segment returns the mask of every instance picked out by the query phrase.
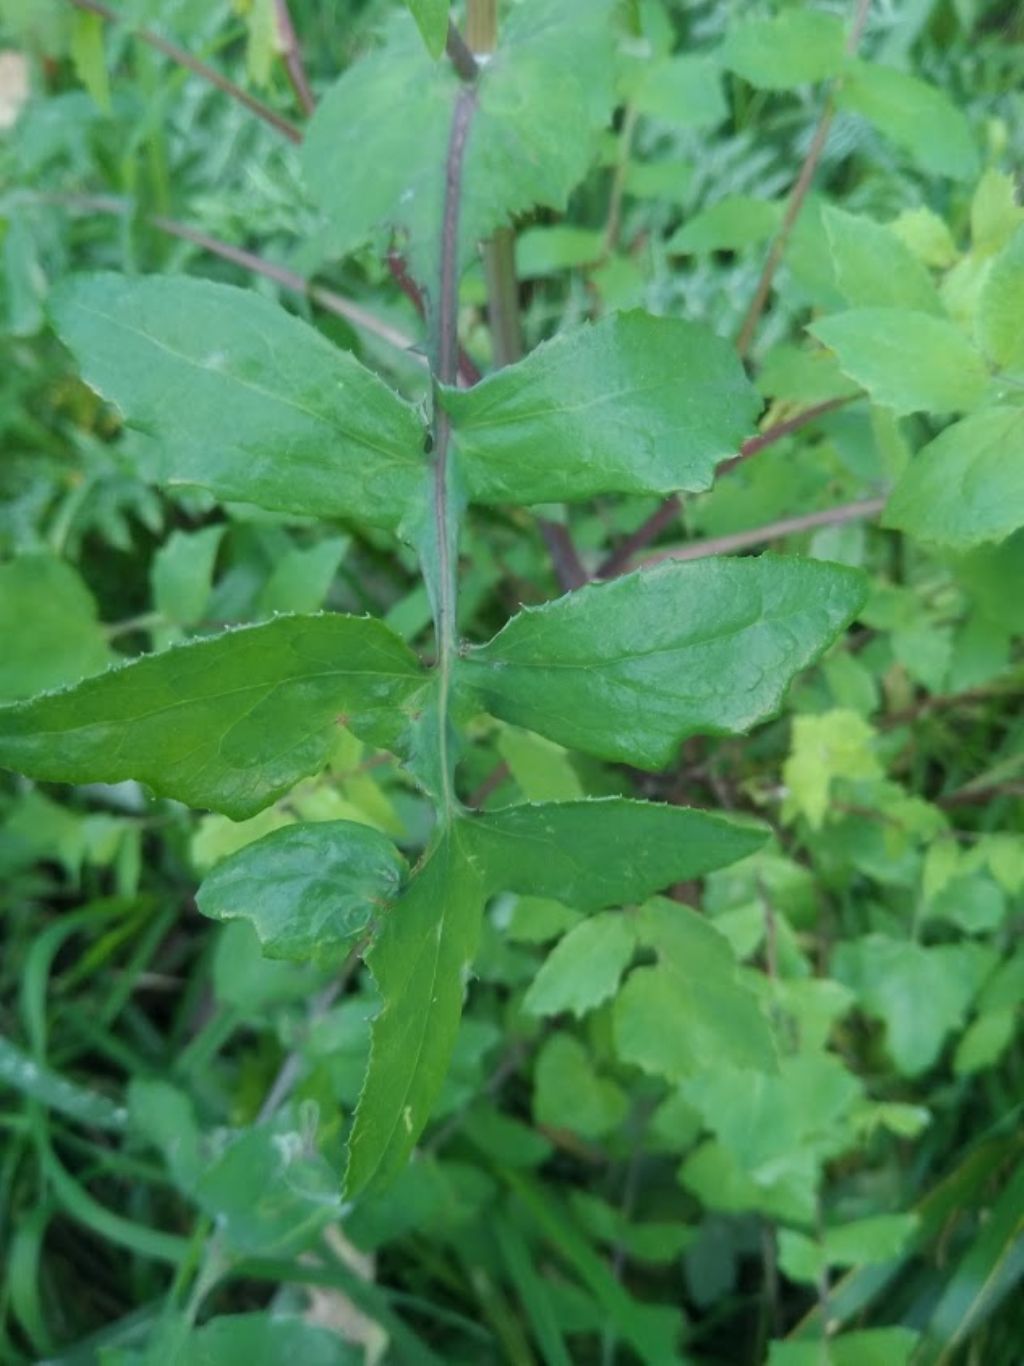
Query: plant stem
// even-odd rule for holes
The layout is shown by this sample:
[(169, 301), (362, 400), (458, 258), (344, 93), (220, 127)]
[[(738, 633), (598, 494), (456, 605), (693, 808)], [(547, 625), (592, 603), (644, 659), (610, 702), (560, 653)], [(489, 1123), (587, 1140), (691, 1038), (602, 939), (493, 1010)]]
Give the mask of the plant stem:
[(300, 47), (288, 5), (287, 0), (275, 0), (275, 14), (278, 35), (285, 67), (290, 82), (305, 116), (311, 116), (315, 108), (315, 101), (303, 62)]
[[(752, 300), (744, 319), (736, 343), (740, 357), (745, 358), (750, 350), (759, 322), (770, 295), (775, 275), (805, 200), (828, 138), (835, 112), (835, 93), (841, 83), (840, 77), (833, 83), (796, 181), (790, 193), (782, 222), (770, 248)], [(857, 50), (872, 0), (857, 0), (854, 16), (846, 46), (847, 56), (852, 57)]]
[[(433, 546), (436, 557), (436, 582), (432, 585), (437, 649), (439, 769), (442, 786), (442, 818), (447, 822), (455, 808), (448, 716), (452, 673), (457, 649), (457, 564), (458, 516), (449, 485), (450, 418), (441, 405), (435, 401), (434, 422)], [(436, 340), (431, 358), (434, 381), (441, 386), (454, 385), (458, 369), (458, 255), (462, 178), (465, 151), (477, 103), (475, 86), (466, 84), (460, 91), (454, 109), (446, 161), (445, 185)]]
[(497, 46), (498, 23), (497, 10), (497, 0), (468, 0), (467, 13), (467, 43), (474, 54), (484, 54), (493, 52)]
[(883, 509), (887, 501), (884, 496), (840, 505), (829, 509), (781, 520), (750, 530), (698, 541), (656, 552), (640, 561), (640, 565), (652, 565), (666, 560), (687, 561), (749, 549), (786, 536), (797, 534), (820, 527), (873, 518)]
[[(302, 142), (302, 132), (297, 126), (229, 79), (176, 44), (165, 39), (150, 29), (134, 26), (132, 30), (137, 38), (222, 91), (295, 144)], [(110, 23), (122, 23), (123, 16), (100, 0), (67, 0), (76, 8), (96, 15)]]

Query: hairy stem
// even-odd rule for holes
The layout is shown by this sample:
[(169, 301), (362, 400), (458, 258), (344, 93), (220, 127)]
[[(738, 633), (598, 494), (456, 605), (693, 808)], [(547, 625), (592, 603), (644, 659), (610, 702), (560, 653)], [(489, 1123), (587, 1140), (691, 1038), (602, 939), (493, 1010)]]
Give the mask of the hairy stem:
[[(458, 512), (450, 490), (449, 455), (451, 428), (449, 415), (435, 402), (434, 437), (433, 526), (436, 580), (433, 590), (437, 652), (439, 769), (442, 786), (443, 817), (448, 820), (455, 807), (448, 715), (452, 672), (457, 649), (457, 566)], [(467, 85), (460, 90), (455, 107), (447, 152), (436, 337), (431, 360), (435, 383), (447, 386), (454, 384), (458, 373), (458, 253), (462, 179), (465, 151), (477, 103), (475, 86)]]
[[(149, 29), (133, 26), (132, 31), (138, 39), (223, 92), (291, 141), (297, 144), (302, 141), (302, 132), (298, 127), (238, 85), (182, 48)], [(100, 0), (67, 0), (76, 8), (97, 15), (105, 21), (113, 23), (122, 22), (123, 16)]]

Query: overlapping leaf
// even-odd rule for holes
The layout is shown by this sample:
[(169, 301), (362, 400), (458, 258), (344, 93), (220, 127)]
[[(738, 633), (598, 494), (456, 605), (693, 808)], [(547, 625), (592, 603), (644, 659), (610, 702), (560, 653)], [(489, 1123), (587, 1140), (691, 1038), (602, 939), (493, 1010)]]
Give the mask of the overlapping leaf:
[(469, 390), (444, 389), (440, 400), (452, 417), (456, 447), (470, 498), (481, 503), (529, 503), (581, 500), (602, 493), (698, 491), (711, 485), (715, 463), (735, 453), (754, 426), (760, 402), (731, 346), (697, 323), (656, 317), (636, 309), (559, 336), (536, 349), (526, 360), (495, 374)]
[(466, 838), (490, 892), (510, 891), (562, 900), (584, 912), (638, 901), (673, 883), (698, 876), (746, 857), (764, 843), (766, 830), (713, 813), (622, 798), (515, 806), (479, 816), (466, 826)]
[(863, 580), (857, 572), (824, 562), (766, 557), (754, 560), (711, 559), (690, 564), (670, 564), (582, 590), (543, 607), (523, 611), (487, 644), (469, 651), (459, 664), (460, 683), (493, 715), (537, 731), (558, 742), (609, 759), (657, 768), (670, 761), (679, 742), (691, 733), (740, 733), (777, 709), (789, 681), (837, 637), (864, 602)]
[(160, 794), (241, 819), (252, 815), (326, 762), (338, 716), (344, 714), (354, 728), (389, 734), (403, 704), (424, 682), (413, 653), (385, 626), (373, 620), (336, 615), (286, 617), (150, 655), (61, 691), (0, 708), (0, 763), (38, 779), (76, 783), (138, 779)]
[(265, 956), (334, 965), (342, 960), (386, 904), (394, 899), (402, 878), (403, 863), (391, 841), (372, 828), (345, 820), (291, 825), (246, 846), (218, 864), (202, 883), (196, 898), (200, 911), (216, 920), (244, 919), (252, 921)]
[(376, 376), (313, 329), (254, 292), (186, 277), (132, 278), (102, 273), (70, 280), (58, 292), (51, 307), (58, 331), (78, 359), (87, 382), (121, 411), (127, 422), (152, 438), (157, 481), (201, 486), (221, 498), (314, 517), (348, 517), (394, 529), (415, 504), (426, 473), (424, 426), (417, 414)]

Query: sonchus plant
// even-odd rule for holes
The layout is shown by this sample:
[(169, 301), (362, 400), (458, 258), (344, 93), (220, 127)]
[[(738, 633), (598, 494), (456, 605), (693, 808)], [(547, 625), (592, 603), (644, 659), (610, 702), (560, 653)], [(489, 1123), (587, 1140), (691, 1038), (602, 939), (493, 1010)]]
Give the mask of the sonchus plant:
[[(468, 264), (513, 215), (537, 205), (560, 207), (585, 171), (613, 103), (612, 0), (526, 0), (515, 8), (496, 48), (486, 5), (474, 6), (473, 53), (438, 4), (410, 4), (428, 45), (407, 15), (394, 22), (381, 48), (355, 64), (320, 104), (301, 151), (308, 186), (324, 210), (339, 255), (372, 240), (400, 251), (427, 304), (430, 410), (414, 406), (306, 323), (251, 292), (198, 280), (97, 275), (72, 279), (52, 299), (52, 318), (90, 385), (141, 434), (159, 481), (285, 513), (377, 527), (414, 548), (433, 609), (434, 652), (422, 660), (379, 619), (335, 614), (289, 615), (153, 653), (64, 689), (0, 708), (0, 762), (35, 779), (77, 783), (139, 780), (156, 793), (242, 821), (326, 767), (340, 727), (397, 757), (434, 806), (433, 834), (412, 869), (379, 831), (344, 821), (293, 824), (247, 846), (215, 867), (197, 896), (208, 917), (250, 919), (266, 955), (337, 966), (358, 947), (380, 991), (369, 1068), (349, 1137), (347, 1195), (387, 1183), (403, 1166), (429, 1119), (450, 1061), (488, 897), (504, 891), (558, 898), (585, 913), (632, 903), (745, 856), (763, 842), (763, 829), (718, 814), (613, 796), (472, 813), (460, 796), (460, 765), (472, 723), (482, 712), (603, 760), (655, 771), (669, 764), (686, 736), (742, 734), (776, 710), (792, 677), (820, 656), (856, 615), (865, 594), (857, 570), (795, 556), (671, 563), (586, 587), (516, 615), (488, 642), (463, 641), (457, 628), (460, 526), (472, 506), (532, 506), (612, 495), (703, 491), (752, 430), (761, 405), (733, 348), (700, 324), (630, 310), (566, 332), (473, 385), (459, 386), (458, 286)], [(771, 1073), (777, 1064), (769, 1025), (719, 934), (687, 907), (669, 904), (678, 962), (691, 964), (687, 1065), (698, 1073), (729, 1065)]]

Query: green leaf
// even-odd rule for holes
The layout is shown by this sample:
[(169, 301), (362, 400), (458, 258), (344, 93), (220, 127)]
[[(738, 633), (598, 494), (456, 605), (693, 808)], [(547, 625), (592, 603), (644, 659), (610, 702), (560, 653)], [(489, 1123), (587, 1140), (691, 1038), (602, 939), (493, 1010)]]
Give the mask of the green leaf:
[(635, 938), (629, 919), (621, 913), (605, 912), (584, 921), (565, 936), (545, 961), (524, 998), (523, 1010), (539, 1016), (558, 1014), (566, 1010), (580, 1017), (614, 994), (620, 978), (634, 951)]
[(771, 1344), (766, 1366), (909, 1366), (918, 1337), (916, 1332), (908, 1328), (899, 1326), (863, 1330), (832, 1337), (825, 1341), (776, 1341)]
[[(610, 0), (523, 0), (503, 23), (499, 51), (488, 60), (477, 82), (476, 105), (463, 161), (459, 261), (470, 261), (477, 243), (514, 215), (539, 204), (560, 210), (592, 159), (596, 133), (607, 121), (612, 103)], [(402, 18), (390, 24), (384, 46), (353, 65), (319, 104), (302, 147), (303, 174), (330, 221), (333, 249), (345, 255), (379, 230), (399, 231), (415, 276), (434, 288), (438, 265), (446, 159), (454, 106), (461, 84), (450, 63), (435, 64), (424, 50), (413, 25)]]
[(904, 308), (939, 314), (943, 312), (938, 293), (927, 270), (910, 249), (889, 227), (829, 205), (824, 210), (823, 216), (833, 260), (838, 288), (846, 301), (852, 308), (867, 307)]
[(455, 1043), (461, 1012), (465, 977), (471, 966), (480, 933), (483, 885), (466, 848), (464, 830), (460, 823), (445, 831), (390, 911), (366, 960), (384, 1003), (373, 1025), (370, 1064), (350, 1140), (346, 1190), (349, 1195), (385, 1185), (401, 1169), (430, 1116), (442, 1086)]
[(634, 969), (616, 998), (614, 1008), (615, 1047), (620, 1059), (675, 1082), (708, 1068), (729, 1065), (773, 1072), (778, 1064), (768, 1024), (754, 996), (737, 982), (737, 963), (726, 940), (705, 919), (682, 904), (658, 898), (643, 907), (637, 917), (636, 934), (641, 943), (657, 950), (658, 965)]
[(787, 89), (838, 75), (843, 63), (845, 39), (843, 24), (836, 16), (819, 11), (789, 9), (771, 18), (743, 20), (730, 29), (719, 53), (723, 64), (754, 86), (765, 89)]
[(708, 206), (686, 222), (671, 236), (666, 245), (668, 253), (695, 254), (717, 251), (738, 251), (759, 244), (774, 235), (781, 220), (781, 210), (777, 203), (744, 195), (730, 195)]
[(228, 1247), (248, 1255), (285, 1256), (302, 1252), (326, 1225), (338, 1219), (343, 1206), (336, 1173), (316, 1148), (309, 1132), (298, 1130), (283, 1111), (269, 1124), (257, 1124), (231, 1137), (223, 1150), (203, 1167), (194, 1192), (196, 1202), (215, 1222)]
[(620, 798), (516, 806), (476, 817), (465, 826), (466, 843), (480, 866), (487, 892), (516, 891), (526, 895), (555, 898), (585, 912), (638, 901), (673, 883), (698, 876), (744, 857), (761, 846), (767, 833), (756, 825), (740, 823), (713, 813)]
[(756, 559), (715, 559), (663, 566), (585, 588), (543, 607), (523, 611), (486, 645), (472, 649), (458, 662), (461, 682), (492, 715), (535, 730), (558, 742), (606, 758), (654, 769), (670, 763), (681, 740), (695, 733), (725, 734), (743, 732), (777, 708), (794, 673), (817, 659), (857, 613), (865, 598), (862, 577), (855, 571), (822, 562), (766, 556)]
[(512, 727), (502, 727), (497, 742), (498, 753), (507, 765), (516, 784), (527, 801), (570, 801), (583, 798), (584, 794), (579, 778), (566, 751), (535, 733)]
[(1024, 316), (1024, 228), (1020, 228), (1006, 247), (993, 263), (980, 293), (976, 324), (978, 338), (983, 350), (996, 365), (1015, 373), (1024, 373), (1024, 326), (1021, 321)]
[(281, 618), (265, 624), (228, 632), (142, 658), (60, 692), (0, 708), (0, 764), (41, 780), (68, 783), (142, 781), (160, 795), (213, 809), (239, 820), (253, 815), (327, 763), (339, 715), (344, 712), (353, 730), (374, 730), (378, 713), (399, 707), (423, 685), (417, 661), (405, 645), (378, 621), (335, 615)]
[(1017, 1029), (1016, 1009), (1012, 1008), (981, 1013), (965, 1031), (957, 1046), (953, 1062), (954, 1073), (958, 1076), (969, 1076), (993, 1066), (997, 1063), (1015, 1036)]
[(75, 569), (48, 554), (22, 555), (0, 568), (0, 701), (17, 701), (38, 692), (72, 682), (106, 668), (112, 657), (98, 619), (95, 601)]
[(860, 114), (870, 120), (880, 132), (902, 148), (920, 168), (929, 173), (959, 180), (972, 180), (978, 171), (978, 155), (968, 118), (943, 91), (916, 77), (889, 67), (855, 61), (850, 64), (836, 95), (838, 107)]
[(984, 409), (948, 427), (915, 456), (893, 490), (884, 514), (884, 522), (921, 540), (964, 551), (989, 542), (1003, 540), (1024, 523), (1024, 409), (998, 406)]
[(202, 884), (195, 899), (202, 913), (216, 920), (245, 919), (252, 921), (265, 956), (327, 966), (338, 965), (388, 902), (396, 897), (404, 865), (389, 839), (367, 826), (345, 821), (292, 824), (250, 844), (216, 866)]
[(611, 316), (596, 324), (560, 334), (514, 366), (504, 368), (471, 389), (442, 389), (441, 402), (451, 415), (460, 466), (470, 499), (482, 503), (531, 503), (581, 500), (603, 493), (696, 491), (710, 487), (716, 463), (735, 453), (752, 430), (761, 404), (732, 348), (701, 325), (677, 319), (658, 318), (638, 310)]
[(798, 714), (792, 720), (792, 750), (783, 767), (783, 778), (787, 791), (787, 805), (800, 811), (815, 829), (821, 829), (828, 811), (830, 788), (834, 779), (867, 780), (882, 779), (884, 772), (872, 747), (876, 732), (855, 712), (843, 708), (817, 714)]
[(533, 1110), (535, 1122), (539, 1125), (556, 1129), (565, 1129), (589, 1139), (598, 1139), (619, 1126), (625, 1118), (628, 1108), (626, 1096), (615, 1083), (598, 1075), (583, 1044), (569, 1034), (559, 1033), (548, 1039), (539, 1052), (535, 1065)]
[(985, 256), (1001, 251), (1010, 241), (1018, 227), (1024, 222), (1024, 209), (1017, 202), (1016, 184), (1013, 175), (1001, 172), (990, 165), (980, 178), (972, 199), (970, 212), (972, 256)]
[(104, 20), (100, 15), (89, 12), (78, 12), (73, 16), (70, 47), (70, 54), (77, 74), (103, 114), (111, 114), (111, 101), (103, 38)]
[(109, 273), (70, 279), (53, 294), (51, 309), (58, 332), (79, 360), (85, 380), (152, 440), (157, 481), (204, 487), (221, 499), (255, 503), (266, 508), (316, 517), (349, 517), (393, 529), (415, 505), (426, 476), (422, 419), (377, 377), (306, 324), (252, 291), (185, 277), (130, 278)]
[(175, 531), (160, 548), (154, 558), (151, 576), (155, 609), (168, 620), (182, 626), (194, 625), (202, 619), (210, 595), (215, 561), (226, 528), (223, 523), (194, 532)]
[(216, 1317), (191, 1334), (177, 1359), (180, 1366), (238, 1366), (242, 1361), (248, 1366), (278, 1366), (284, 1362), (301, 1362), (303, 1366), (354, 1366), (364, 1358), (362, 1349), (343, 1340), (337, 1333), (309, 1322), (297, 1314), (283, 1314), (274, 1310)]
[(905, 1076), (918, 1076), (935, 1062), (949, 1033), (959, 1027), (970, 1003), (994, 964), (993, 950), (974, 943), (928, 947), (909, 941), (901, 941), (876, 934), (838, 945), (833, 958), (833, 974), (856, 993), (865, 1011), (885, 1021), (887, 1047), (898, 1070)]
[(633, 103), (639, 113), (664, 122), (685, 127), (716, 128), (727, 116), (730, 111), (723, 92), (720, 67), (714, 60), (701, 56), (683, 55), (654, 63), (635, 90)]
[(922, 411), (945, 413), (972, 409), (982, 401), (989, 387), (989, 378), (982, 359), (962, 331), (954, 323), (923, 312), (906, 309), (868, 307), (830, 316), (810, 325), (809, 332), (836, 354), (842, 372), (862, 385), (876, 403), (891, 408), (898, 415)]
[(0, 1086), (12, 1089), (86, 1126), (118, 1131), (124, 1129), (128, 1116), (126, 1110), (101, 1093), (85, 1089), (40, 1063), (0, 1034)]
[(449, 21), (449, 0), (406, 0), (407, 5), (415, 20), (430, 56), (436, 59), (444, 53)]

